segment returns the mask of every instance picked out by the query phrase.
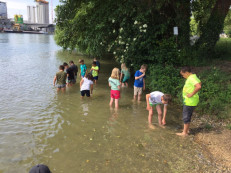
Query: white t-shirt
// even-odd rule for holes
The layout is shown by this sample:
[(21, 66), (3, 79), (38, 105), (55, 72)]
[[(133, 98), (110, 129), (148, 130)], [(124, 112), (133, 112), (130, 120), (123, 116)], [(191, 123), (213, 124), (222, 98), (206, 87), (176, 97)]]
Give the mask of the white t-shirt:
[(149, 103), (150, 103), (154, 105), (157, 104), (163, 104), (161, 100), (161, 97), (165, 94), (159, 91), (155, 91), (151, 93), (150, 92)]
[(81, 91), (86, 90), (90, 90), (90, 87), (93, 83), (94, 82), (90, 80), (85, 77), (82, 79), (84, 80), (81, 87)]

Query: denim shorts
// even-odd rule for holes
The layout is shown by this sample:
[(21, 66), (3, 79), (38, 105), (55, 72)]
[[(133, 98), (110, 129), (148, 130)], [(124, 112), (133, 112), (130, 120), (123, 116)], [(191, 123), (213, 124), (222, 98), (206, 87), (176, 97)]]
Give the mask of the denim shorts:
[(92, 77), (94, 78), (94, 80), (98, 80), (98, 76)]
[(188, 106), (184, 105), (183, 108), (183, 120), (184, 124), (187, 124), (191, 122), (191, 118), (194, 110), (196, 106)]
[(57, 84), (57, 88), (65, 88), (66, 86), (66, 84)]

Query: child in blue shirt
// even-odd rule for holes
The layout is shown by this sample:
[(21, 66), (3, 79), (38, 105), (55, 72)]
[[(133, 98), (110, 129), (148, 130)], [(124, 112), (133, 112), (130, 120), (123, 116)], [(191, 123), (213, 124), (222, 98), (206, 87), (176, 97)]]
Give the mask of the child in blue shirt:
[(136, 97), (138, 94), (138, 101), (142, 100), (141, 99), (142, 91), (145, 90), (145, 76), (146, 78), (145, 74), (147, 67), (147, 65), (145, 64), (143, 64), (140, 69), (141, 70), (136, 71), (135, 75), (134, 90), (134, 101), (136, 101)]
[(84, 63), (84, 60), (82, 59), (80, 60), (79, 61), (80, 65), (81, 63), (80, 68), (80, 74), (78, 74), (82, 77), (80, 78), (84, 78), (87, 72), (87, 67)]

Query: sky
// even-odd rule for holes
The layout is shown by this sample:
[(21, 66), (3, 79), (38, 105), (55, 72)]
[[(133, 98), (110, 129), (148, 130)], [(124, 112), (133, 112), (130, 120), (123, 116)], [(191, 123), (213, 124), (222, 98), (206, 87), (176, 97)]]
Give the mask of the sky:
[[(27, 17), (27, 6), (36, 6), (36, 2), (33, 1), (35, 0), (0, 0), (0, 1), (5, 2), (7, 3), (8, 17), (9, 18), (13, 18), (15, 14), (19, 14), (23, 15), (23, 19), (25, 20), (29, 19)], [(54, 10), (56, 6), (60, 4), (59, 1), (60, 0), (52, 0), (53, 3), (53, 9)], [(49, 8), (50, 22), (51, 24), (51, 6), (50, 6), (51, 4), (49, 3)], [(55, 18), (55, 12), (53, 11), (53, 15), (54, 17), (52, 18)], [(50, 2), (51, 0), (45, 0), (49, 2)]]

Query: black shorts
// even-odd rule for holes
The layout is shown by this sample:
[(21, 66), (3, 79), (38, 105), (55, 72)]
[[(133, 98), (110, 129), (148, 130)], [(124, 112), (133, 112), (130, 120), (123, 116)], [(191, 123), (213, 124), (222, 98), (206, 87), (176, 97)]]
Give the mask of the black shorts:
[(94, 80), (98, 80), (98, 76), (92, 77), (94, 78)]
[(90, 90), (81, 90), (83, 91), (79, 91), (81, 92), (81, 96), (85, 96), (85, 93), (87, 97), (90, 97)]
[(191, 118), (194, 110), (196, 106), (188, 106), (184, 105), (183, 108), (183, 120), (184, 124), (187, 124), (191, 122)]
[(76, 80), (74, 79), (68, 79), (68, 83), (75, 84), (76, 82)]

